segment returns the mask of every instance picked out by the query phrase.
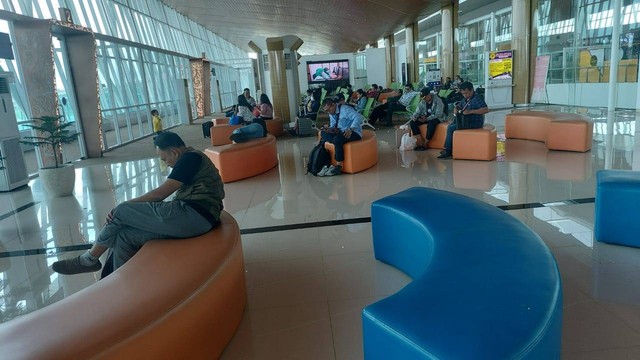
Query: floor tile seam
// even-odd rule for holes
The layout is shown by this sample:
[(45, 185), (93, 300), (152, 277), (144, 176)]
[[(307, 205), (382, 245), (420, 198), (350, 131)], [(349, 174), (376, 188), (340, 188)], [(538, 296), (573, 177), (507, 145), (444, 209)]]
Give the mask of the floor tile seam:
[(263, 307), (250, 307), (248, 304), (245, 310), (249, 312), (261, 310), (268, 310), (282, 308), (298, 307), (298, 306), (314, 304), (320, 304), (327, 303), (329, 302), (328, 298), (327, 300), (311, 301), (303, 302), (287, 305), (261, 306)]
[(266, 286), (270, 286), (280, 284), (286, 282), (298, 280), (311, 276), (316, 276), (320, 275), (325, 276), (325, 274), (321, 272), (316, 272), (304, 275), (300, 275), (293, 277), (281, 280), (275, 281), (271, 281), (257, 285), (251, 286), (252, 287), (247, 286), (247, 290), (251, 289), (255, 289), (259, 287)]
[(0, 221), (1, 221), (12, 216), (16, 215), (20, 212), (24, 210), (28, 209), (40, 203), (39, 201), (35, 202), (30, 202), (4, 214), (0, 215)]
[[(289, 224), (243, 229), (240, 230), (241, 235), (267, 233), (271, 232), (328, 227), (371, 222), (371, 217), (360, 217), (356, 218), (318, 221), (306, 223)], [(54, 250), (56, 254), (71, 251), (81, 250), (85, 249), (75, 249), (65, 250), (66, 246), (59, 250), (59, 247), (34, 249), (27, 251), (29, 253), (35, 251), (35, 253), (27, 254), (28, 253), (21, 254), (18, 250), (17, 254), (11, 254), (15, 252), (6, 252), (0, 253), (0, 258), (5, 257), (36, 255), (42, 254)], [(497, 206), (496, 207), (505, 211), (519, 210), (531, 208), (531, 204), (539, 204), (534, 207), (545, 207), (544, 203), (529, 203), (525, 204)], [(577, 205), (586, 203), (588, 202), (575, 202), (578, 201), (585, 201), (596, 200), (593, 198), (586, 198), (584, 199), (577, 199), (549, 202), (545, 202), (556, 204), (562, 202), (572, 202), (560, 206), (571, 205)], [(512, 208), (514, 206), (523, 206), (519, 208)], [(511, 207), (506, 210), (502, 207)]]
[(290, 259), (282, 260), (273, 260), (263, 261), (247, 262), (245, 258), (245, 265), (248, 264), (270, 264), (286, 262), (297, 261), (304, 259), (316, 258), (319, 257), (321, 258), (321, 255), (315, 255), (311, 256), (303, 256)]
[[(302, 275), (295, 278), (271, 282), (268, 284), (270, 286), (281, 284), (292, 281), (293, 280), (300, 280), (306, 278), (315, 276), (320, 277), (321, 275), (323, 282), (326, 281), (326, 275), (323, 273), (318, 273), (314, 274)], [(249, 288), (246, 289), (256, 291), (256, 288), (257, 289), (261, 287), (266, 287), (267, 285), (267, 284), (264, 285), (260, 285)], [(326, 282), (325, 284), (325, 291), (326, 289)]]
[[(327, 263), (325, 262), (325, 258), (328, 257), (338, 256), (342, 254), (322, 254), (323, 273), (326, 276), (333, 271), (342, 270), (349, 267), (350, 266), (354, 263), (350, 263), (342, 266), (338, 266), (334, 268), (330, 269), (326, 268)], [(375, 259), (373, 252), (373, 250), (369, 251), (353, 252), (346, 255), (361, 254), (371, 254), (371, 258)], [(362, 260), (366, 260), (364, 259), (360, 259), (359, 261)], [(371, 259), (366, 259), (369, 260)]]
[[(257, 334), (251, 333), (252, 336), (263, 336), (274, 335), (288, 331), (294, 330), (299, 328), (323, 321), (328, 320), (330, 320), (330, 316), (328, 314), (327, 316), (314, 320), (305, 321), (292, 326), (289, 326), (275, 330), (268, 331)], [(331, 321), (330, 324), (331, 326)]]
[(599, 299), (594, 298), (594, 301), (608, 313), (626, 326), (633, 331), (636, 335), (640, 336), (640, 329), (638, 329), (629, 323), (625, 318), (618, 315), (608, 308), (606, 304), (602, 303)]
[(632, 345), (630, 346), (622, 346), (603, 349), (595, 350), (576, 351), (574, 350), (565, 350), (561, 351), (561, 355), (569, 355), (592, 354), (599, 353), (605, 351), (617, 350), (634, 349), (640, 349), (640, 345)]

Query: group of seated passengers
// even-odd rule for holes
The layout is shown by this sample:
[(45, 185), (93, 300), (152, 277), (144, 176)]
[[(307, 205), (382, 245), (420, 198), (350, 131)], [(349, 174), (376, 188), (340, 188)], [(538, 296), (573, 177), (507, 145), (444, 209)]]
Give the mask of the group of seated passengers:
[[(268, 120), (273, 119), (273, 107), (269, 98), (265, 93), (261, 94), (260, 98), (260, 102), (256, 104), (256, 101), (251, 96), (249, 88), (245, 88), (243, 93), (238, 96), (237, 110), (236, 114), (238, 123), (244, 126), (237, 129), (232, 133), (231, 138), (234, 142), (243, 142), (253, 138), (265, 137), (267, 133), (267, 128), (264, 120)], [(235, 125), (235, 122), (230, 121), (230, 124)]]

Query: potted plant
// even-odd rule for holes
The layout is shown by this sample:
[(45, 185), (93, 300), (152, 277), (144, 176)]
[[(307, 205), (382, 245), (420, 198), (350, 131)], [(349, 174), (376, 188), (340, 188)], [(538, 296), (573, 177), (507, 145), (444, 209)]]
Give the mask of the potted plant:
[(63, 144), (71, 143), (77, 139), (78, 133), (70, 131), (69, 127), (73, 126), (73, 123), (67, 122), (62, 115), (50, 116), (44, 116), (32, 118), (31, 124), (24, 124), (35, 132), (35, 136), (28, 136), (23, 139), (21, 143), (38, 147), (44, 147), (45, 151), (52, 154), (54, 166), (45, 166), (39, 170), (39, 176), (45, 188), (50, 195), (54, 197), (59, 197), (72, 195), (75, 181), (75, 169), (72, 163), (63, 164), (61, 148)]

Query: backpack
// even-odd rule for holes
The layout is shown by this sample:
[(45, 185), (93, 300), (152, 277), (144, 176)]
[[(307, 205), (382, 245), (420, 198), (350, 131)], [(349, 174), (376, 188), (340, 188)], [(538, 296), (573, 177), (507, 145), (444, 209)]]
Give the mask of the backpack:
[(328, 151), (324, 147), (324, 141), (322, 141), (313, 148), (309, 156), (307, 167), (307, 172), (304, 174), (310, 173), (315, 176), (321, 171), (323, 167), (330, 164), (330, 155)]

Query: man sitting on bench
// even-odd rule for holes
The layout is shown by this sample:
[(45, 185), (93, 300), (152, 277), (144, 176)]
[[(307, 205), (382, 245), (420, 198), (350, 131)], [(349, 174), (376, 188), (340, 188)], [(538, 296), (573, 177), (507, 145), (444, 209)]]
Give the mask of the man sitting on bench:
[(364, 117), (356, 111), (353, 107), (346, 105), (339, 105), (331, 98), (326, 98), (323, 102), (323, 110), (329, 114), (330, 120), (329, 128), (323, 127), (321, 130), (321, 141), (326, 141), (334, 144), (336, 165), (326, 166), (318, 172), (317, 176), (332, 176), (341, 174), (342, 166), (344, 159), (344, 144), (351, 141), (360, 140), (362, 137), (362, 125)]
[[(106, 222), (91, 249), (79, 256), (66, 260), (56, 261), (52, 266), (53, 270), (61, 274), (74, 274), (99, 271), (102, 267), (99, 258), (108, 248), (112, 248), (113, 271), (128, 261), (148, 240), (173, 238), (177, 239), (194, 237), (206, 233), (218, 224), (223, 206), (224, 191), (222, 181), (217, 168), (205, 154), (190, 147), (186, 147), (182, 139), (175, 133), (166, 131), (158, 134), (153, 141), (160, 159), (173, 169), (166, 180), (158, 187), (138, 197), (119, 204), (107, 216)], [(170, 201), (162, 201), (175, 192), (175, 197)]]

